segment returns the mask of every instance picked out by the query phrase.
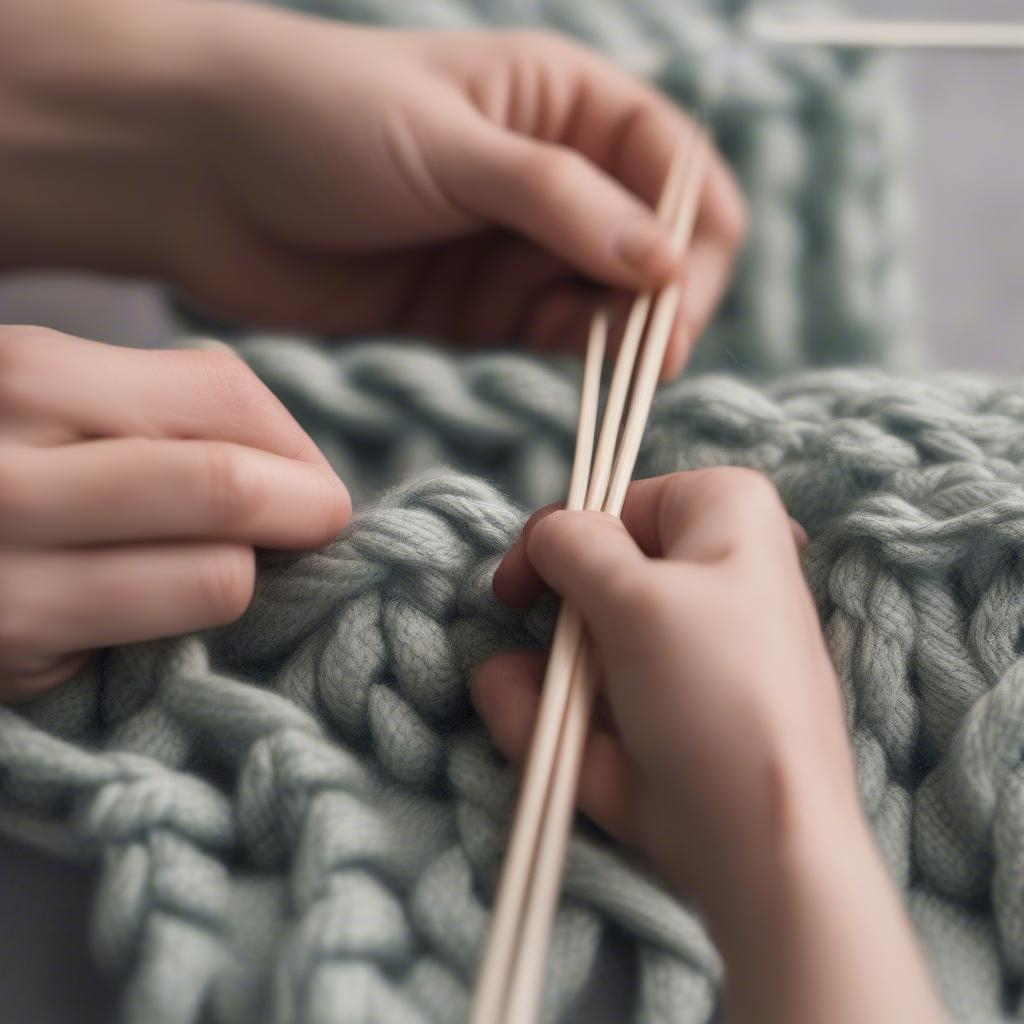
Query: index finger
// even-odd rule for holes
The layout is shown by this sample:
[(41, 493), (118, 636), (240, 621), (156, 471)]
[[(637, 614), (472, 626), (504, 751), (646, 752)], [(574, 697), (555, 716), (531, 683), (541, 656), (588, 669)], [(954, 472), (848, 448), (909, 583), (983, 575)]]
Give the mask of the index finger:
[(45, 419), (75, 434), (66, 440), (102, 437), (144, 437), (168, 439), (228, 441), (302, 461), (328, 465), (326, 458), (274, 394), (237, 355), (226, 349), (149, 350), (126, 348), (78, 338), (39, 328), (15, 328), (19, 342), (6, 362), (9, 378), (5, 388), (5, 412), (35, 420)]
[[(589, 53), (580, 63), (588, 99), (567, 143), (574, 146), (651, 206), (656, 205), (680, 139), (691, 136), (694, 120), (656, 88)], [(676, 322), (666, 354), (663, 376), (670, 379), (681, 372), (693, 345), (704, 331), (728, 284), (735, 260), (746, 231), (746, 208), (740, 187), (721, 153), (712, 145), (705, 176), (692, 240), (686, 255), (681, 315)]]
[[(656, 206), (680, 139), (692, 137), (695, 120), (658, 89), (589, 50), (568, 43), (576, 55), (575, 70), (579, 77), (581, 93), (586, 99), (562, 125), (562, 136), (556, 140), (573, 148), (602, 168), (652, 208)], [(727, 247), (734, 248), (743, 232), (745, 217), (743, 196), (731, 171), (716, 147), (712, 147), (699, 210), (698, 232), (706, 236), (720, 238)]]
[[(787, 550), (802, 549), (808, 541), (803, 528), (788, 517), (774, 487), (760, 473), (731, 466), (677, 473), (631, 483), (622, 511), (623, 523), (642, 551), (650, 557), (709, 562), (756, 543)], [(540, 509), (526, 522), (524, 529), (497, 569), (493, 585), (496, 596), (507, 605), (523, 609), (534, 603), (547, 589), (526, 555), (530, 533), (541, 520), (564, 506), (561, 502)]]

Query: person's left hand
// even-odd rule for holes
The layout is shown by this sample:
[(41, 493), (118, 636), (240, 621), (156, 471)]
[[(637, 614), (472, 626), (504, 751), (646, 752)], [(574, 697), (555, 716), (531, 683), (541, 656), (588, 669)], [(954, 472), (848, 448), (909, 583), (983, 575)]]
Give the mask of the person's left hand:
[[(577, 44), (549, 33), (403, 31), (361, 28), (243, 4), (184, 4), (177, 0), (54, 3), (27, 16), (36, 27), (21, 46), (10, 45), (10, 73), (24, 98), (14, 111), (49, 119), (25, 126), (33, 140), (49, 133), (61, 166), (40, 168), (28, 186), (30, 199), (46, 182), (52, 212), (40, 209), (16, 254), (45, 251), (44, 224), (56, 235), (89, 230), (89, 245), (75, 238), (48, 262), (95, 262), (104, 269), (151, 272), (169, 278), (211, 311), (248, 322), (348, 333), (396, 328), (477, 344), (524, 340), (537, 347), (579, 348), (596, 301), (594, 283), (634, 291), (685, 274), (683, 307), (665, 370), (677, 373), (725, 288), (744, 227), (744, 204), (732, 176), (716, 153), (707, 177), (693, 244), (683, 262), (674, 259), (652, 211), (675, 149), (695, 127), (665, 96)], [(48, 34), (69, 34), (63, 64), (44, 69)]]

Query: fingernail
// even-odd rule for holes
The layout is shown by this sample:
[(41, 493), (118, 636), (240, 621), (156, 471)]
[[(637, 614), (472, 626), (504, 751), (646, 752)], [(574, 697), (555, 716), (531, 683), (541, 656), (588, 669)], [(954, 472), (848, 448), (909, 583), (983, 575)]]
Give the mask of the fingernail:
[(623, 225), (617, 233), (614, 244), (614, 249), (618, 258), (632, 270), (648, 273), (663, 272), (670, 263), (669, 242), (664, 228), (653, 218), (638, 218)]

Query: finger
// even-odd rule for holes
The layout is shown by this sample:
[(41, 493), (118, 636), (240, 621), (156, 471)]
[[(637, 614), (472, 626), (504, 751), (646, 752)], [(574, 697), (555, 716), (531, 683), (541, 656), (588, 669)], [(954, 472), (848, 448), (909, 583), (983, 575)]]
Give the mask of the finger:
[[(690, 138), (695, 127), (692, 118), (656, 88), (585, 49), (575, 69), (586, 101), (569, 124), (571, 134), (561, 140), (575, 147), (649, 205), (656, 206), (681, 140)], [(712, 146), (702, 189), (694, 235), (733, 257), (744, 236), (746, 224), (745, 201), (734, 176), (718, 150)]]
[[(480, 666), (472, 682), (471, 692), (474, 705), (498, 750), (511, 762), (518, 765), (524, 764), (538, 711), (540, 689), (546, 658), (544, 654), (536, 652), (508, 652), (493, 657)], [(635, 802), (635, 776), (632, 764), (618, 740), (606, 730), (595, 727), (589, 732), (580, 768), (577, 801), (582, 810), (598, 825), (621, 842), (634, 843), (636, 839), (633, 809)]]
[[(656, 206), (679, 142), (694, 131), (691, 119), (657, 90), (581, 46), (552, 35), (512, 33), (504, 43), (508, 48), (505, 90), (515, 102), (493, 103), (487, 113), (502, 127), (510, 129), (506, 139), (518, 136), (546, 140), (547, 150), (518, 147), (528, 173), (524, 174), (511, 150), (503, 165), (516, 175), (529, 201), (533, 172), (543, 180), (539, 192), (545, 196), (581, 188), (579, 207), (560, 203), (562, 215), (549, 224), (564, 240), (563, 254), (573, 265), (610, 283), (651, 286), (665, 280), (678, 261), (660, 246), (653, 246), (649, 259), (640, 258), (638, 272), (617, 278), (617, 267), (603, 273), (587, 260), (594, 254), (607, 255), (608, 247), (593, 249), (594, 240), (623, 239), (619, 225), (631, 223), (622, 199), (638, 198), (647, 211)], [(745, 230), (745, 206), (736, 181), (718, 152), (712, 151), (702, 191), (694, 237), (717, 255), (715, 279), (720, 294), (722, 268), (730, 267)], [(586, 204), (588, 194), (581, 168), (597, 171), (620, 189), (616, 200), (599, 212)], [(535, 226), (513, 221), (511, 225), (554, 247), (548, 237)], [(585, 221), (594, 226), (595, 234), (575, 238), (572, 229)], [(542, 200), (533, 206), (544, 215), (551, 204)], [(646, 220), (639, 235), (654, 234)], [(577, 241), (591, 246), (589, 252), (576, 248)], [(554, 178), (553, 189), (545, 182)]]
[(65, 424), (80, 437), (131, 436), (221, 440), (261, 449), (290, 458), (327, 464), (323, 455), (286, 409), (239, 357), (214, 349), (148, 350), (125, 348), (80, 339), (38, 328), (14, 328), (3, 362), (2, 401), (6, 413)]
[[(639, 480), (631, 484), (622, 511), (622, 522), (641, 551), (649, 557), (689, 557), (703, 561), (748, 538), (777, 535), (786, 540), (782, 524), (786, 523), (793, 543), (800, 552), (809, 543), (802, 525), (786, 516), (774, 488), (763, 476), (747, 470), (723, 467)], [(527, 608), (549, 588), (529, 557), (530, 536), (538, 524), (565, 505), (557, 502), (534, 512), (498, 568), (494, 578), (494, 591), (499, 600), (513, 608)], [(698, 522), (710, 519), (718, 531), (717, 539), (699, 528)], [(687, 556), (683, 536), (688, 530), (691, 554)], [(725, 519), (715, 520), (724, 508)]]
[(255, 570), (253, 549), (244, 545), (182, 543), (36, 552), (8, 550), (0, 553), (0, 645), (6, 666), (36, 672), (47, 660), (101, 647), (178, 635), (231, 622), (243, 614), (252, 596)]
[(691, 345), (703, 335), (731, 279), (736, 255), (735, 248), (707, 235), (697, 233), (687, 253), (687, 275), (683, 287), (681, 314)]
[(220, 442), (130, 439), (89, 441), (41, 450), (24, 446), (0, 446), (0, 531), (8, 544), (69, 546), (162, 539), (229, 539), (263, 547), (297, 549), (318, 546), (334, 538), (348, 519), (352, 508), (345, 486), (327, 466), (290, 459), (254, 448)]
[(532, 529), (527, 544), (528, 556), (539, 576), (560, 595), (578, 608), (598, 635), (609, 629), (621, 630), (623, 616), (635, 613), (631, 597), (652, 566), (618, 519), (605, 513), (560, 510), (542, 519)]
[(754, 471), (731, 466), (678, 473), (636, 482), (629, 488), (622, 512), (623, 522), (641, 550), (651, 556), (710, 563), (726, 557), (737, 551), (771, 550), (781, 543), (784, 550), (796, 551), (796, 534), (776, 491), (766, 477)]
[(481, 118), (472, 133), (473, 140), (464, 171), (452, 171), (461, 200), (472, 214), (520, 232), (591, 277), (615, 286), (642, 288), (656, 285), (667, 279), (676, 267), (667, 230), (656, 220), (653, 210), (584, 156), (569, 147), (530, 139), (496, 127)]
[(548, 588), (530, 561), (527, 548), (530, 534), (537, 523), (559, 509), (564, 508), (564, 502), (547, 505), (534, 513), (525, 524), (519, 536), (497, 568), (493, 580), (493, 591), (501, 602), (513, 608), (527, 608), (536, 602)]
[(0, 702), (17, 702), (30, 700), (51, 689), (73, 678), (88, 662), (91, 656), (88, 651), (71, 655), (44, 659), (40, 667), (30, 671), (17, 671), (5, 668), (0, 657)]

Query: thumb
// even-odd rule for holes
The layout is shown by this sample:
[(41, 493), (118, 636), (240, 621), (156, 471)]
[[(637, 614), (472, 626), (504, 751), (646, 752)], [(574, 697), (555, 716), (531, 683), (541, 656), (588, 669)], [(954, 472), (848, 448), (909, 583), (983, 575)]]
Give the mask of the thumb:
[(610, 285), (632, 289), (652, 288), (661, 284), (679, 271), (679, 260), (673, 256), (670, 235), (649, 206), (581, 154), (569, 147), (531, 139), (486, 123), (477, 127), (474, 157), (464, 167), (465, 175), (458, 184), (459, 199), (473, 214), (519, 232), (555, 254), (580, 271)]
[(620, 625), (623, 614), (632, 612), (626, 595), (637, 578), (650, 570), (649, 561), (617, 518), (604, 512), (555, 511), (536, 524), (529, 536), (528, 555), (535, 569), (548, 585), (579, 610), (588, 624), (599, 630), (616, 622)]

